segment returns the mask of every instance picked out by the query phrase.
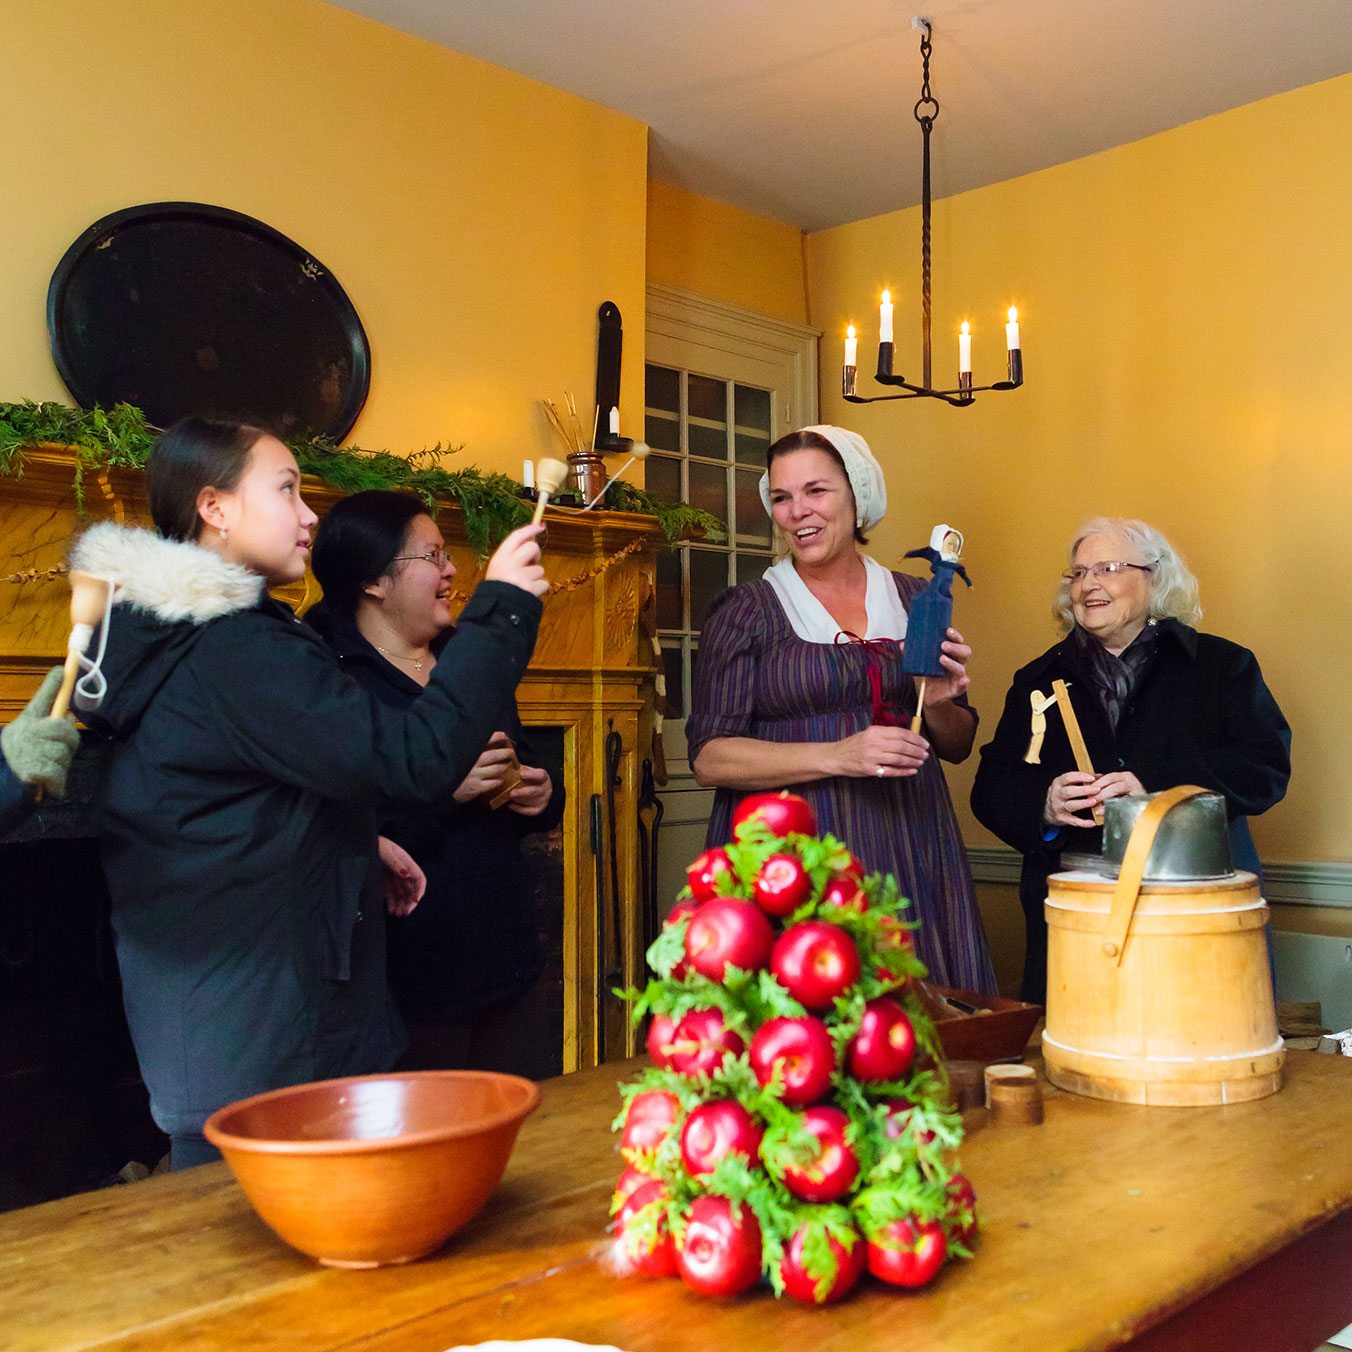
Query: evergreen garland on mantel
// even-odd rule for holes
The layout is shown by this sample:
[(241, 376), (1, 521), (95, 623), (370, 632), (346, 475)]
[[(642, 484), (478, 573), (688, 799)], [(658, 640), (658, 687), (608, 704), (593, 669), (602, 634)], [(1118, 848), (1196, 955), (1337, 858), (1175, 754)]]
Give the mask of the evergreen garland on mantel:
[[(339, 446), (325, 437), (287, 441), (303, 474), (313, 475), (346, 494), (374, 488), (414, 490), (435, 510), (438, 498), (454, 500), (462, 508), (466, 538), (477, 555), (484, 558), (508, 532), (529, 520), (533, 508), (519, 495), (522, 486), (505, 474), (484, 472), (472, 466), (456, 470), (444, 468), (443, 461), (464, 447), (435, 445), (405, 457), (386, 451), (370, 451), (354, 446)], [(110, 467), (143, 468), (156, 435), (138, 408), (121, 403), (106, 411), (98, 406), (86, 411), (51, 402), (0, 403), (0, 475), (22, 476), (26, 450), (42, 442), (68, 446), (75, 451), (75, 492), (81, 504), (83, 473)], [(655, 516), (670, 543), (698, 535), (722, 536), (724, 525), (710, 513), (686, 504), (662, 501), (620, 480), (608, 485), (603, 505), (608, 509)]]

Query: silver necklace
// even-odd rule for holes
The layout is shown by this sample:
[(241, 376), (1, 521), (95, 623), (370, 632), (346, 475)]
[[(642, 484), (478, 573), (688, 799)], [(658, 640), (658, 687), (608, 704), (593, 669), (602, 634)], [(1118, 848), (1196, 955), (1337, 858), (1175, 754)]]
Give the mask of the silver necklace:
[(417, 672), (422, 672), (425, 660), (393, 653), (377, 643), (375, 648), (385, 656), (411, 663)]

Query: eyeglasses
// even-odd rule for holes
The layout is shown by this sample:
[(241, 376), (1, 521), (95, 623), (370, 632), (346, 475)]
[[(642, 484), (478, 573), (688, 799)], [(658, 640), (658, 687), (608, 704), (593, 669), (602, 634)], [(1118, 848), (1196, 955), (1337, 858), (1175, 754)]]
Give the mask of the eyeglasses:
[(424, 561), (432, 563), (439, 568), (445, 568), (449, 557), (447, 551), (443, 548), (438, 548), (421, 554), (409, 556), (397, 556), (391, 562), (406, 561)]
[(1082, 581), (1086, 576), (1091, 576), (1097, 581), (1109, 576), (1116, 576), (1130, 569), (1148, 572), (1154, 571), (1151, 566), (1118, 561), (1105, 561), (1087, 565), (1076, 565), (1063, 572), (1062, 577), (1073, 583)]

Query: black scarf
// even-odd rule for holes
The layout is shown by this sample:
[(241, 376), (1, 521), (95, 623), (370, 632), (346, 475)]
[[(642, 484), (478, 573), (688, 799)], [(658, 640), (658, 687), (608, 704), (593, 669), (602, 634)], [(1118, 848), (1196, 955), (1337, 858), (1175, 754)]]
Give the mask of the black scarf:
[(1154, 620), (1150, 620), (1138, 635), (1120, 656), (1114, 655), (1101, 643), (1078, 626), (1073, 631), (1080, 655), (1088, 668), (1091, 682), (1111, 727), (1115, 733), (1122, 711), (1148, 671), (1155, 654), (1160, 629)]

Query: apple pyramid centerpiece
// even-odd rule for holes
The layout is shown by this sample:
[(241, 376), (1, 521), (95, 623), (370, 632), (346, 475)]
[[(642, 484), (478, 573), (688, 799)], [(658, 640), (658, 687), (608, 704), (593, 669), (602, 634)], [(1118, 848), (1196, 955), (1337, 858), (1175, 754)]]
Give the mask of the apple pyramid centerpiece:
[(910, 987), (926, 974), (912, 947), (906, 906), (891, 875), (867, 877), (843, 843), (817, 834), (813, 810), (803, 798), (781, 792), (747, 797), (733, 816), (734, 842), (702, 853), (687, 870), (688, 883), (646, 956), (654, 975), (644, 991), (624, 991), (635, 1021), (650, 1017), (647, 1048), (653, 1064), (621, 1089), (624, 1104), (615, 1122), (626, 1167), (615, 1188), (613, 1261), (620, 1271), (679, 1277), (701, 1295), (732, 1296), (767, 1278), (776, 1294), (819, 1304), (844, 1298), (866, 1270), (886, 1283), (915, 1288), (932, 1280), (950, 1256), (968, 1257), (977, 1230), (974, 1193), (953, 1159), (962, 1134), (932, 1026)]

